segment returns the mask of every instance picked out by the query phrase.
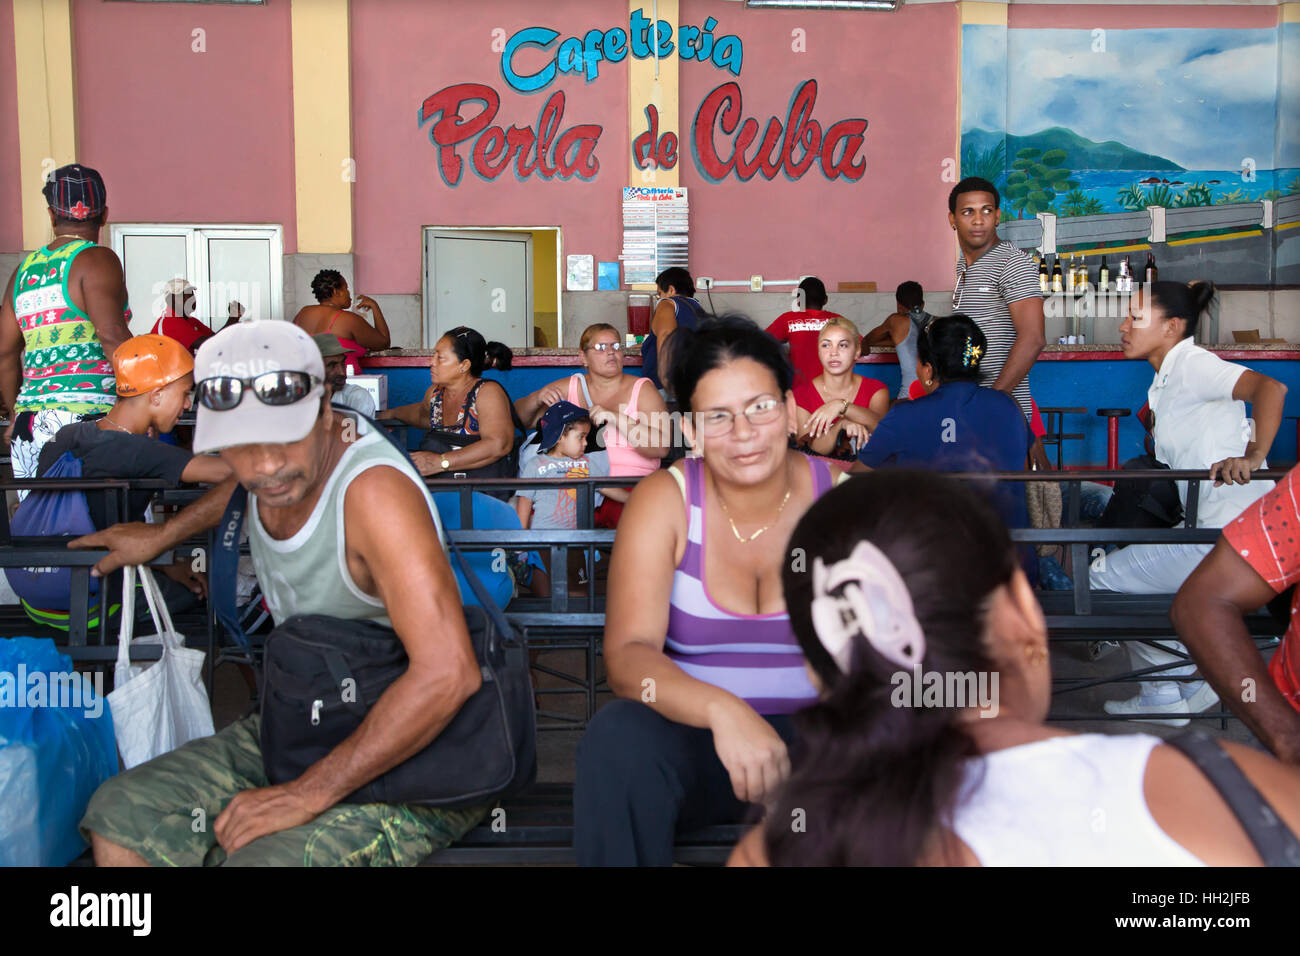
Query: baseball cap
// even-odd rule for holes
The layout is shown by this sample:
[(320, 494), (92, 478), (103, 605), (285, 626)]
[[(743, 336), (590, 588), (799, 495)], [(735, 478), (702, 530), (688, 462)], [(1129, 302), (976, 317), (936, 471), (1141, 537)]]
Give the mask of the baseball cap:
[(567, 401), (559, 401), (550, 406), (542, 416), (539, 423), (539, 448), (544, 451), (554, 447), (562, 437), (566, 426), (575, 421), (589, 419), (589, 412)]
[(183, 295), (187, 293), (195, 291), (195, 287), (185, 279), (181, 277), (177, 277), (168, 281), (165, 286), (165, 293), (169, 295)]
[(113, 353), (112, 360), (116, 376), (116, 391), (119, 396), (130, 397), (141, 395), (180, 379), (194, 370), (194, 362), (188, 351), (174, 339), (156, 334), (145, 334), (133, 337), (122, 343)]
[(347, 349), (342, 346), (338, 336), (332, 333), (317, 333), (311, 337), (319, 349), (322, 358), (326, 358), (349, 354)]
[(197, 402), (193, 451), (203, 453), (249, 443), (291, 444), (305, 438), (319, 418), (323, 393), (324, 365), (318, 346), (305, 331), (290, 322), (277, 320), (246, 320), (229, 326), (202, 344), (195, 357), (195, 378), (200, 383), (211, 378), (232, 377), (247, 381), (269, 372), (284, 371), (305, 372), (314, 378), (311, 388), (302, 399), (288, 405), (268, 405), (247, 389), (238, 405), (225, 411), (217, 411)]
[(103, 179), (98, 171), (78, 164), (69, 164), (54, 170), (42, 190), (49, 206), (62, 218), (79, 221), (96, 219), (106, 208), (106, 191)]

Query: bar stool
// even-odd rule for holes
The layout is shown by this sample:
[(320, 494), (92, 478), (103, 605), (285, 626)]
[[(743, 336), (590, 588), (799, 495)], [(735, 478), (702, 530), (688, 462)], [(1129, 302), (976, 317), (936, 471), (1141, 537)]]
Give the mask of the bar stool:
[(1107, 470), (1117, 470), (1119, 466), (1118, 457), (1118, 432), (1119, 418), (1131, 416), (1131, 410), (1127, 408), (1106, 408), (1097, 410), (1097, 415), (1108, 419), (1107, 432)]
[(1084, 433), (1063, 433), (1063, 414), (1079, 414), (1086, 413), (1086, 408), (1078, 407), (1045, 407), (1039, 406), (1039, 411), (1045, 418), (1045, 434), (1041, 439), (1044, 446), (1056, 445), (1056, 467), (1059, 472), (1063, 466), (1063, 445), (1066, 440), (1081, 440), (1085, 438)]

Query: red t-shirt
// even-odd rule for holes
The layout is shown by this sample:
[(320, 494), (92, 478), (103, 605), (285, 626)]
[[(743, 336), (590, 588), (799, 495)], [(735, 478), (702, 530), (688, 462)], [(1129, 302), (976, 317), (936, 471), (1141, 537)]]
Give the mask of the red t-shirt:
[(790, 345), (790, 354), (795, 373), (794, 380), (795, 384), (805, 383), (821, 374), (823, 370), (818, 354), (818, 337), (827, 320), (838, 315), (824, 310), (811, 309), (804, 311), (792, 311), (782, 314), (768, 327), (767, 332), (779, 341), (788, 341)]
[[(821, 408), (827, 401), (819, 392), (811, 379), (802, 383), (796, 384), (792, 390), (798, 406), (811, 414)], [(866, 408), (876, 392), (887, 387), (884, 383), (864, 376), (857, 392), (851, 404)]]
[[(1300, 581), (1300, 508), (1297, 501), (1296, 474), (1298, 469), (1293, 469), (1276, 487), (1249, 507), (1222, 529), (1224, 538), (1251, 567), (1278, 593)], [(1300, 612), (1300, 589), (1296, 590), (1291, 603), (1291, 621), (1280, 646), (1270, 661), (1269, 670), (1277, 688), (1293, 707), (1300, 711), (1300, 639), (1297, 635), (1296, 615)]]
[(167, 307), (150, 332), (172, 338), (192, 353), (197, 342), (213, 334), (211, 329), (196, 318), (176, 315)]

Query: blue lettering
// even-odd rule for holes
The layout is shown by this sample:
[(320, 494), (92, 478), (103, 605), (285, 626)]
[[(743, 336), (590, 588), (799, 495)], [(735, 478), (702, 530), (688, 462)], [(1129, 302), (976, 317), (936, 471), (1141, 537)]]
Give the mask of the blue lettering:
[(652, 55), (648, 42), (648, 31), (651, 23), (645, 18), (642, 10), (638, 9), (631, 14), (630, 23), (630, 29), (633, 57), (643, 59)]
[(743, 47), (739, 38), (735, 36), (724, 36), (719, 41), (713, 52), (712, 61), (716, 67), (729, 69), (734, 76), (740, 76), (743, 57)]
[(620, 62), (627, 56), (627, 33), (620, 28), (614, 28), (604, 34), (603, 51), (606, 60), (613, 63)]
[(696, 60), (703, 61), (710, 59), (712, 52), (714, 43), (713, 42), (712, 31), (717, 24), (716, 18), (709, 16), (704, 23), (703, 33), (696, 51)]
[(656, 41), (659, 57), (670, 56), (674, 48), (671, 38), (673, 29), (671, 24), (666, 21), (660, 20), (656, 22)]
[(681, 60), (688, 60), (694, 58), (695, 52), (691, 44), (699, 37), (701, 30), (696, 27), (683, 24), (678, 29), (678, 53)]
[(556, 60), (559, 71), (563, 73), (580, 73), (583, 69), (583, 54), (581, 41), (572, 37), (565, 40), (560, 46)]
[(513, 57), (520, 47), (531, 45), (546, 49), (559, 37), (558, 32), (542, 27), (530, 27), (516, 33), (508, 40), (501, 59), (502, 74), (507, 84), (517, 91), (527, 93), (535, 92), (544, 88), (554, 80), (556, 72), (556, 65), (554, 61), (550, 62), (539, 72), (530, 76), (521, 76), (515, 72), (513, 65)]

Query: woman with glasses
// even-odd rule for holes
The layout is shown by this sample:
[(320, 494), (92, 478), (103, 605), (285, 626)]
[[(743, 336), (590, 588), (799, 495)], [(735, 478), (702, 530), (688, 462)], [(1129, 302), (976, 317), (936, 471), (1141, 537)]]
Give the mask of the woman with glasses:
[(793, 558), (787, 550), (788, 537), (803, 511), (836, 481), (828, 465), (787, 447), (796, 420), (788, 366), (778, 343), (743, 316), (704, 320), (696, 330), (678, 329), (681, 347), (670, 377), (686, 418), (683, 429), (696, 454), (642, 480), (630, 497), (615, 545), (609, 578), (604, 649), (609, 685), (619, 699), (598, 711), (579, 746), (575, 796), (575, 843), (580, 864), (670, 865), (675, 832), (740, 820), (748, 804), (762, 802), (790, 772), (791, 714), (815, 699), (780, 593), (782, 571)]
[(486, 369), (510, 370), (514, 353), (501, 342), (486, 342), (478, 331), (462, 326), (449, 331), (437, 341), (430, 365), (431, 384), (421, 401), (388, 410), (388, 416), (429, 431), (412, 458), (422, 475), (449, 477), (472, 474), (479, 477), (516, 477), (516, 466), (513, 460), (515, 428), (509, 396), (502, 384), (482, 377)]
[[(666, 405), (650, 379), (623, 373), (623, 349), (618, 330), (605, 322), (586, 327), (580, 339), (580, 351), (585, 371), (551, 383), (515, 401), (515, 408), (522, 422), (530, 428), (535, 426), (547, 408), (559, 401), (566, 401), (589, 411), (593, 429), (604, 427), (599, 440), (609, 455), (611, 477), (641, 477), (658, 469), (661, 459), (667, 454), (670, 436), (667, 432)], [(596, 526), (611, 528), (617, 524), (624, 505), (607, 499), (596, 511)]]
[(855, 325), (846, 318), (833, 315), (818, 332), (817, 347), (822, 373), (794, 387), (793, 393), (798, 409), (798, 441), (814, 454), (851, 461), (889, 409), (889, 395), (885, 383), (854, 373), (855, 364), (861, 354), (861, 337)]

